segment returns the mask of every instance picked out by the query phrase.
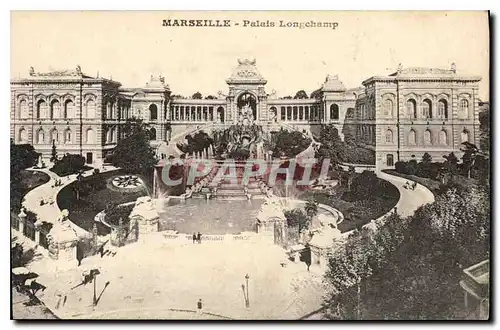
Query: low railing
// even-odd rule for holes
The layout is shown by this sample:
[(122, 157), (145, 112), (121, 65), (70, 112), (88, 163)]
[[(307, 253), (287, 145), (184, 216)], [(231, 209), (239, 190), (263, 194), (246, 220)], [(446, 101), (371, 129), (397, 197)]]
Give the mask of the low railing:
[(42, 226), (38, 226), (26, 218), (24, 219), (15, 214), (11, 212), (10, 214), (11, 224), (11, 228), (17, 231), (21, 235), (27, 238), (41, 246), (47, 250), (49, 245), (47, 236), (49, 232), (42, 229)]

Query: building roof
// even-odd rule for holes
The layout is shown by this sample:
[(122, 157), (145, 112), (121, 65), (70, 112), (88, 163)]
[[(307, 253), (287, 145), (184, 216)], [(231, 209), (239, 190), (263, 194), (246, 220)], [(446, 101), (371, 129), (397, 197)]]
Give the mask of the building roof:
[(453, 63), (450, 69), (422, 67), (414, 67), (404, 68), (400, 63), (396, 72), (395, 72), (386, 76), (372, 76), (361, 83), (364, 85), (377, 81), (429, 81), (427, 80), (436, 81), (451, 81), (474, 82), (479, 82), (482, 78), (478, 76), (470, 76), (457, 73), (456, 65)]
[(412, 67), (404, 69), (401, 66), (397, 71), (389, 75), (392, 76), (402, 76), (425, 75), (445, 75), (447, 76), (456, 74), (456, 69), (429, 68), (425, 67)]
[(344, 92), (347, 90), (346, 89), (343, 83), (339, 80), (338, 75), (327, 75), (327, 76), (323, 85), (321, 89), (324, 92)]
[(233, 71), (229, 79), (225, 80), (228, 84), (237, 83), (251, 83), (266, 84), (267, 82), (262, 76), (258, 70), (256, 66), (256, 59), (238, 59), (238, 65)]
[(80, 81), (82, 80), (99, 82), (103, 83), (104, 82), (111, 83), (120, 87), (121, 83), (111, 79), (107, 79), (98, 77), (94, 77), (84, 74), (81, 69), (79, 65), (74, 69), (66, 69), (60, 70), (52, 69), (46, 72), (36, 72), (34, 68), (30, 66), (29, 77), (27, 78), (11, 79), (11, 83), (22, 82), (37, 82), (70, 81)]

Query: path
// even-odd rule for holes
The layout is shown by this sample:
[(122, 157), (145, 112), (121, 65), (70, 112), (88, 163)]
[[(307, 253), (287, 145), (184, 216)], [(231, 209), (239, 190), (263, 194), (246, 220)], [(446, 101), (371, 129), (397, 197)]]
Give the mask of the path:
[(415, 190), (406, 189), (403, 187), (407, 181), (411, 183), (411, 180), (392, 175), (382, 172), (378, 173), (378, 177), (391, 183), (396, 186), (400, 193), (400, 199), (396, 205), (398, 214), (404, 217), (413, 215), (416, 210), (421, 206), (430, 203), (434, 202), (434, 194), (427, 188), (420, 184), (417, 184)]
[[(77, 174), (72, 174), (67, 176), (61, 177), (51, 171), (47, 168), (41, 169), (37, 169), (31, 168), (30, 171), (37, 171), (45, 173), (51, 178), (47, 183), (43, 184), (28, 192), (24, 197), (23, 206), (28, 210), (36, 213), (39, 221), (43, 222), (54, 223), (61, 212), (57, 203), (57, 195), (64, 187), (76, 180)], [(70, 221), (72, 227), (78, 236), (86, 235), (89, 232)], [(101, 173), (118, 169), (116, 167), (110, 166), (106, 166), (105, 170), (101, 169)], [(86, 171), (81, 174), (85, 177), (89, 176), (93, 174), (94, 168)], [(55, 185), (55, 181), (59, 179), (61, 180), (62, 185), (57, 187)], [(39, 204), (42, 199), (49, 203), (42, 205)], [(71, 220), (71, 213), (69, 217)]]
[[(168, 244), (162, 234), (150, 234), (147, 240), (120, 248), (120, 253), (113, 257), (104, 257), (94, 256), (83, 260), (81, 267), (62, 272), (52, 273), (43, 273), (41, 268), (39, 280), (47, 286), (47, 290), (40, 294), (40, 299), (60, 318), (103, 318), (108, 317), (143, 318), (149, 315), (157, 317), (164, 309), (195, 310), (198, 299), (203, 299), (204, 311), (236, 319), (297, 319), (307, 313), (320, 307), (324, 291), (321, 274), (315, 274), (313, 267), (308, 273), (304, 263), (291, 263), (286, 267), (281, 267), (280, 261), (284, 259), (284, 251), (272, 243), (256, 242), (235, 242), (219, 244), (196, 244), (188, 243), (180, 245)], [(97, 280), (97, 295), (103, 293), (96, 308), (92, 306), (93, 287), (91, 284), (70, 290), (81, 281), (82, 271), (98, 268), (101, 274)], [(245, 283), (245, 276), (248, 272), (250, 277), (249, 282), (250, 309), (245, 307), (241, 285)], [(56, 309), (60, 296), (67, 296), (66, 304)], [(37, 272), (37, 263), (30, 266), (33, 271)]]

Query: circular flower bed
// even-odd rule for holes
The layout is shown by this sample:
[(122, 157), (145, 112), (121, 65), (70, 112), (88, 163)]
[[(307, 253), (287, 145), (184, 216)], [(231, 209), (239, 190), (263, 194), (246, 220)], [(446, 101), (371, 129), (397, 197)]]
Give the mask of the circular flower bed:
[(118, 175), (112, 177), (107, 180), (107, 187), (112, 190), (122, 192), (137, 192), (146, 189), (146, 187), (143, 181), (139, 176), (135, 175)]

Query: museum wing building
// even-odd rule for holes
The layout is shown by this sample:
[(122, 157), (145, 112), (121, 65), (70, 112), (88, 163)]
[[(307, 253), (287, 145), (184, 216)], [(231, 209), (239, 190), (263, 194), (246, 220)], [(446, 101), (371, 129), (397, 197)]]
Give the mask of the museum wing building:
[[(184, 139), (186, 135), (199, 130), (209, 131), (226, 127), (246, 120), (269, 129), (283, 128), (318, 135), (323, 124), (335, 124), (342, 138), (348, 134), (364, 147), (375, 150), (377, 169), (392, 168), (397, 160), (421, 159), (426, 151), (437, 161), (450, 152), (460, 153), (460, 144), (466, 140), (479, 146), (479, 110), (478, 85), (481, 77), (458, 75), (454, 65), (449, 69), (421, 68), (398, 68), (397, 72), (387, 76), (373, 76), (362, 82), (362, 87), (348, 89), (335, 75), (328, 75), (321, 88), (308, 98), (280, 98), (265, 89), (267, 82), (257, 69), (255, 60), (238, 60), (238, 64), (227, 81), (228, 91), (203, 99), (184, 98), (173, 94), (163, 77), (152, 76), (144, 86), (124, 89), (118, 81), (85, 75), (80, 69), (39, 73), (32, 68), (29, 77), (11, 80), (11, 138), (18, 144), (32, 144), (46, 159), (50, 158), (52, 147), (55, 143), (58, 154), (73, 153), (81, 154), (89, 164), (101, 163), (123, 136), (122, 128), (128, 117), (142, 118), (151, 128), (151, 143), (160, 159), (176, 153), (175, 143)], [(241, 112), (249, 110), (250, 114), (242, 119)], [(249, 105), (248, 109), (242, 109), (242, 104)]]

